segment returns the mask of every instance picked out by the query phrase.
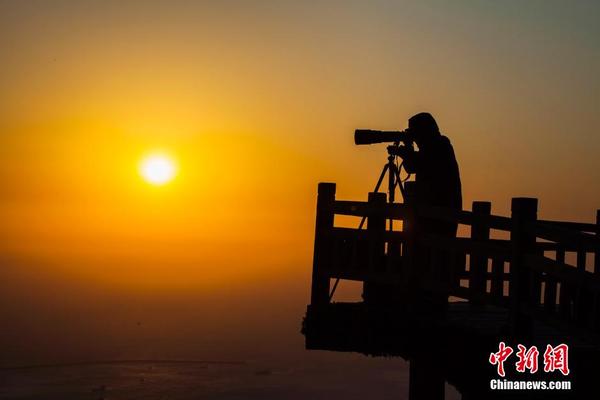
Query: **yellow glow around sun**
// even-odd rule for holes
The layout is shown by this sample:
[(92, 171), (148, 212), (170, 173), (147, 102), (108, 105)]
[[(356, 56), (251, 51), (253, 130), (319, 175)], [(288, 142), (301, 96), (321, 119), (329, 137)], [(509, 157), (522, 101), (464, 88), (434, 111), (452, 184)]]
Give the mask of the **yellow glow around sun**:
[(150, 155), (144, 158), (140, 164), (140, 172), (143, 178), (149, 183), (156, 185), (162, 185), (167, 183), (173, 179), (176, 173), (176, 165), (168, 156), (155, 154), (154, 155)]

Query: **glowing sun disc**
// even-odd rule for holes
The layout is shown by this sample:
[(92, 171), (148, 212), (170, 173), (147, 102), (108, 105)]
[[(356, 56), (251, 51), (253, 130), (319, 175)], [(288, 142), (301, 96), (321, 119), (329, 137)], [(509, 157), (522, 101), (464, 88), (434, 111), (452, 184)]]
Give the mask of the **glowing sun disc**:
[(140, 172), (143, 178), (149, 183), (156, 185), (162, 185), (170, 181), (175, 177), (176, 169), (174, 162), (164, 155), (152, 155), (143, 159), (140, 165)]

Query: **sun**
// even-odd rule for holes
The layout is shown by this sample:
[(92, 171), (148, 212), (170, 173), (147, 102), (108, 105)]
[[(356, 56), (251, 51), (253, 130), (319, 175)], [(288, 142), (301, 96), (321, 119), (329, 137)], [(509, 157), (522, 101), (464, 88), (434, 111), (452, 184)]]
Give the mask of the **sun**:
[(177, 168), (174, 162), (167, 156), (158, 154), (154, 154), (146, 157), (141, 161), (139, 171), (144, 180), (149, 183), (155, 185), (162, 185), (171, 181), (175, 176)]

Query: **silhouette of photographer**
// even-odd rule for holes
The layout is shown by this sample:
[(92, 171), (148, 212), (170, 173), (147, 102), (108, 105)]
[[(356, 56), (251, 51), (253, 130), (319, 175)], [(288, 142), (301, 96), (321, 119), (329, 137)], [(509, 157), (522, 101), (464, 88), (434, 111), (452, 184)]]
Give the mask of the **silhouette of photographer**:
[[(415, 174), (415, 183), (414, 204), (426, 206), (441, 207), (458, 211), (462, 210), (462, 197), (459, 170), (454, 151), (449, 139), (441, 134), (435, 120), (430, 113), (419, 113), (409, 119), (408, 128), (405, 132), (409, 137), (404, 146), (388, 146), (389, 153), (403, 158), (404, 167), (407, 172)], [(454, 222), (431, 219), (424, 217), (417, 217), (415, 228), (417, 234), (434, 234), (447, 237), (456, 237), (458, 223)], [(443, 312), (447, 306), (447, 294), (421, 292), (420, 296), (421, 300), (417, 307), (428, 312)], [(416, 257), (421, 265), (429, 265), (431, 255), (429, 250), (422, 246), (417, 246)], [(440, 257), (447, 266), (441, 269), (446, 273), (441, 280), (453, 279), (449, 252)], [(425, 272), (421, 268), (412, 273), (419, 275)], [(418, 146), (417, 152), (409, 140), (411, 140)], [(418, 281), (422, 279), (414, 276), (413, 280)], [(456, 260), (461, 264), (464, 260)]]
[[(453, 148), (448, 138), (440, 133), (437, 123), (431, 114), (423, 112), (415, 115), (409, 119), (407, 133), (418, 147), (418, 151), (414, 150), (413, 146), (389, 146), (388, 150), (391, 154), (399, 156), (404, 160), (404, 167), (407, 172), (416, 174), (415, 179), (416, 192), (415, 196), (416, 203), (420, 205), (444, 207), (453, 209), (458, 211), (462, 209), (462, 199), (460, 175)], [(446, 236), (456, 236), (457, 223), (438, 221), (430, 221), (420, 219), (419, 224), (425, 231)]]

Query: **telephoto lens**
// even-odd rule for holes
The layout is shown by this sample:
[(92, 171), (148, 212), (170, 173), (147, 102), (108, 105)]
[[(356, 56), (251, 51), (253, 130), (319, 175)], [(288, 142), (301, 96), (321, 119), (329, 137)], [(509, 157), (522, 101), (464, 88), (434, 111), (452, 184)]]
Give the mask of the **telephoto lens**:
[(354, 136), (355, 144), (358, 145), (377, 144), (375, 143), (394, 142), (407, 141), (408, 139), (406, 131), (384, 131), (365, 129), (356, 129)]

